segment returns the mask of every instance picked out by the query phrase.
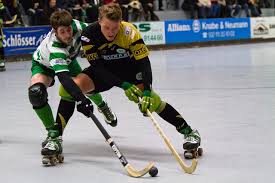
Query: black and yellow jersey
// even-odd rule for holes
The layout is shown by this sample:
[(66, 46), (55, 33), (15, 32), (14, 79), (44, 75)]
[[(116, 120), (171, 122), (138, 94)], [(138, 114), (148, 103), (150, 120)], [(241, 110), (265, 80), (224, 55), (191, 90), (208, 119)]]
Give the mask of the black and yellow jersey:
[(84, 53), (89, 62), (90, 61), (100, 59), (104, 61), (128, 62), (141, 59), (149, 55), (148, 49), (144, 43), (142, 38), (139, 32), (131, 23), (125, 22), (121, 22), (120, 28), (118, 33), (115, 38), (111, 43), (105, 38), (101, 32), (99, 23), (95, 23), (87, 27), (87, 29), (83, 32), (81, 37)]
[[(100, 65), (117, 77), (121, 80), (131, 82), (135, 79), (143, 83), (142, 80), (146, 80), (143, 73), (144, 71), (144, 62), (149, 62), (145, 64), (150, 66), (148, 55), (149, 55), (149, 51), (144, 42), (138, 30), (131, 23), (125, 22), (121, 22), (119, 31), (114, 40), (112, 41), (108, 41), (101, 32), (101, 28), (99, 23), (95, 22), (87, 27), (82, 33), (81, 40), (82, 46), (84, 51), (84, 55), (93, 67), (97, 67)], [(149, 78), (147, 86), (151, 85), (151, 76)]]

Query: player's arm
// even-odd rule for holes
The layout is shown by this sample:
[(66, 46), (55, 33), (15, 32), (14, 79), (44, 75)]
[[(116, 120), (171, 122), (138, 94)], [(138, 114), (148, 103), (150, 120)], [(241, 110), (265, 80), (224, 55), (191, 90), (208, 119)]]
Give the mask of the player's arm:
[(144, 86), (144, 90), (151, 91), (152, 78), (152, 74), (150, 61), (148, 55), (149, 55), (149, 51), (142, 38), (140, 34), (136, 28), (133, 28), (131, 35), (131, 42), (130, 49), (132, 53), (134, 58), (139, 64), (139, 69), (142, 73), (142, 79)]
[(148, 108), (151, 112), (153, 111), (154, 101), (151, 94), (152, 77), (152, 73), (150, 61), (148, 55), (149, 55), (149, 51), (144, 42), (139, 32), (134, 28), (133, 29), (131, 35), (132, 38), (132, 42), (130, 46), (130, 49), (137, 63), (138, 61), (139, 63), (139, 69), (142, 73), (142, 80), (144, 85), (144, 89), (142, 97), (141, 106), (140, 108), (143, 113), (147, 113), (146, 112)]
[(77, 103), (77, 110), (82, 113), (86, 116), (89, 117), (90, 113), (93, 112), (93, 106), (90, 100), (87, 98), (85, 96), (80, 89), (75, 83), (72, 78), (71, 78), (66, 60), (66, 55), (62, 53), (51, 53), (50, 56), (50, 63), (54, 70), (60, 82), (68, 93), (70, 94)]
[(144, 87), (144, 92), (148, 91), (151, 92), (152, 78), (152, 73), (150, 61), (148, 56), (147, 56), (143, 58), (138, 61), (140, 65), (139, 66), (139, 67), (142, 72), (142, 79)]

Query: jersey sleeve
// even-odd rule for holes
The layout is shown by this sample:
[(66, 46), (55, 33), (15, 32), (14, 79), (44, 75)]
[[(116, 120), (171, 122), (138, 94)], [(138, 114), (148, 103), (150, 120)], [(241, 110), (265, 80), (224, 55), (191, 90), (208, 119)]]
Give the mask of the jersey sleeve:
[(130, 41), (130, 49), (133, 54), (134, 58), (137, 60), (143, 59), (149, 55), (149, 51), (142, 38), (138, 30), (133, 26), (131, 26)]
[(75, 19), (73, 19), (71, 26), (72, 26), (73, 32), (74, 34), (78, 32), (81, 34), (82, 32), (88, 25), (87, 23), (82, 22)]

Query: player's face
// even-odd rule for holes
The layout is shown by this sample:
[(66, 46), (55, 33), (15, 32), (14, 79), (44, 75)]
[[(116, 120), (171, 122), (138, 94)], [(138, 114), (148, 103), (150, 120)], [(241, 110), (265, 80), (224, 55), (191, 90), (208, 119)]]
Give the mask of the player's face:
[(56, 31), (56, 35), (59, 40), (63, 43), (68, 44), (72, 41), (73, 34), (72, 27), (70, 26), (59, 26)]
[(103, 17), (103, 18), (99, 20), (99, 23), (101, 27), (101, 31), (106, 39), (109, 41), (113, 41), (115, 38), (119, 30), (121, 21), (114, 21), (109, 19), (105, 17)]

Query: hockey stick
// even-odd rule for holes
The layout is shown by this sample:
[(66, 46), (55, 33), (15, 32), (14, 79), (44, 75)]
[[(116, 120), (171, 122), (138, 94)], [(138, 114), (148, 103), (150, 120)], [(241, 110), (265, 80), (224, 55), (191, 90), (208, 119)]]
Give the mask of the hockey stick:
[(197, 166), (198, 161), (195, 159), (192, 160), (192, 163), (190, 167), (187, 166), (181, 158), (173, 146), (170, 142), (168, 138), (166, 136), (158, 123), (154, 118), (151, 112), (147, 109), (147, 114), (150, 118), (153, 124), (168, 147), (181, 167), (185, 172), (190, 174), (194, 172)]
[(94, 122), (105, 138), (108, 143), (111, 147), (114, 152), (117, 156), (122, 164), (125, 168), (128, 174), (132, 177), (140, 177), (144, 175), (150, 171), (150, 170), (154, 165), (153, 163), (149, 163), (144, 169), (139, 171), (133, 168), (128, 162), (124, 156), (120, 151), (118, 147), (115, 143), (114, 141), (102, 125), (93, 113), (91, 113), (90, 116)]

